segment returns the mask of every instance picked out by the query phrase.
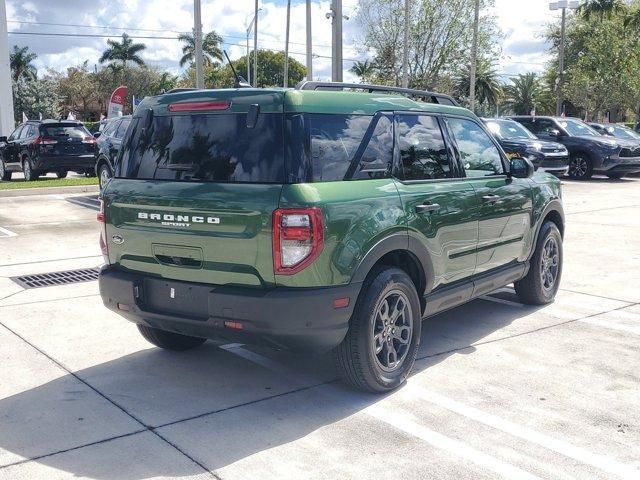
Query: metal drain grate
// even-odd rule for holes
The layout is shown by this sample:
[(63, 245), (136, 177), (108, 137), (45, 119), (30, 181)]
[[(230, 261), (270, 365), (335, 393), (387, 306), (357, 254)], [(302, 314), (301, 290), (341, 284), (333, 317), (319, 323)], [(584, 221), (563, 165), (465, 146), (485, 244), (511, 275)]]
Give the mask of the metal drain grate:
[(48, 273), (10, 277), (14, 282), (27, 289), (44, 287), (65, 285), (75, 283), (98, 280), (99, 268), (91, 268), (89, 269), (83, 269)]

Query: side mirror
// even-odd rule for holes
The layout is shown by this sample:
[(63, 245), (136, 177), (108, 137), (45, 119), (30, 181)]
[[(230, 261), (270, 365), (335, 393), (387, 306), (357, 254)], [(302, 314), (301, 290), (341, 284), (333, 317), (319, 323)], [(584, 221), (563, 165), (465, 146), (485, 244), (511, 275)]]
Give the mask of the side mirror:
[(98, 138), (100, 137), (102, 132), (98, 131), (97, 131), (93, 133), (93, 137), (97, 139)]
[(510, 175), (515, 178), (530, 178), (534, 175), (535, 168), (533, 164), (529, 159), (515, 157), (510, 160)]
[(0, 136), (0, 143), (5, 143), (9, 140), (8, 139), (6, 136)]

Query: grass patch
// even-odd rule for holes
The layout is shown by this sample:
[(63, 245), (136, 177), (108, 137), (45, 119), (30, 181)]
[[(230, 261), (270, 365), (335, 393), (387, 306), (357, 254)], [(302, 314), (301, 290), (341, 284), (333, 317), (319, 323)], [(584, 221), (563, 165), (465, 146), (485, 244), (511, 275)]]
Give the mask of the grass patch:
[(28, 182), (23, 179), (18, 179), (7, 181), (0, 181), (0, 190), (33, 188), (54, 187), (79, 186), (88, 185), (98, 185), (98, 177), (83, 177), (79, 176), (61, 179), (49, 177), (42, 177), (34, 181)]

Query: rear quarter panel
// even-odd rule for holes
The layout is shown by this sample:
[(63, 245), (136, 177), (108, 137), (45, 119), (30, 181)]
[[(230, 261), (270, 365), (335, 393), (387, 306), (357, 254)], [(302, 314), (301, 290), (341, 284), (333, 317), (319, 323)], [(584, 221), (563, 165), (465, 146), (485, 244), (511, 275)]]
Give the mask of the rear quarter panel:
[(292, 275), (276, 275), (276, 281), (278, 285), (293, 287), (318, 287), (345, 284), (350, 282), (358, 266), (364, 257), (374, 245), (384, 238), (395, 233), (406, 233), (406, 221), (395, 182), (391, 179), (343, 182), (331, 182), (287, 185), (283, 187), (280, 203), (281, 208), (316, 206), (322, 209), (325, 223), (325, 236), (324, 247), (318, 259), (299, 273)]

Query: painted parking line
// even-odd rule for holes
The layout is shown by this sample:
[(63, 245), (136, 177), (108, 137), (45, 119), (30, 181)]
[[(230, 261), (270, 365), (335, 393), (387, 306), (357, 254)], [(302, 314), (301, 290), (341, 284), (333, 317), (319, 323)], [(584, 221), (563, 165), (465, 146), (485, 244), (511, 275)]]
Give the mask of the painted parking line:
[(87, 208), (98, 211), (100, 209), (98, 200), (91, 197), (70, 197), (64, 199), (68, 202), (74, 204)]
[(1, 227), (0, 228), (0, 238), (5, 237), (13, 237), (17, 236), (17, 234), (5, 228)]
[(632, 326), (610, 322), (596, 318), (588, 318), (579, 320), (580, 322), (592, 325), (606, 328), (623, 332), (635, 334), (640, 336), (640, 326)]
[(409, 384), (406, 388), (412, 395), (470, 419), (542, 447), (551, 450), (564, 456), (624, 479), (635, 479), (640, 478), (640, 469), (624, 464), (609, 456), (592, 452), (564, 441), (536, 431), (530, 428), (513, 422), (464, 404), (418, 386)]
[(398, 411), (379, 405), (375, 405), (366, 408), (364, 412), (372, 417), (423, 441), (427, 442), (434, 447), (470, 461), (483, 468), (498, 474), (505, 478), (510, 479), (535, 480), (541, 478), (533, 474), (473, 448), (462, 442), (448, 437), (417, 423)]

